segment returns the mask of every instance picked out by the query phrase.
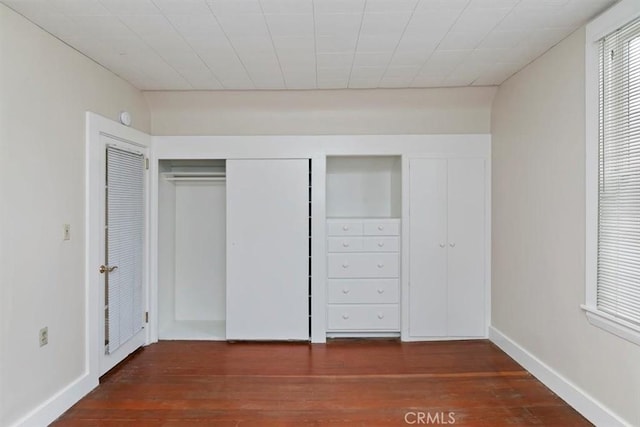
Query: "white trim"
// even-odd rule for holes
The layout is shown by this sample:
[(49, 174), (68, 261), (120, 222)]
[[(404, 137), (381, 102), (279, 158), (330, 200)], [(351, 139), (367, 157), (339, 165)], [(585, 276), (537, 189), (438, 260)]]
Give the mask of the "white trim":
[(326, 308), (326, 255), (326, 229), (326, 202), (326, 156), (313, 156), (312, 161), (312, 249), (311, 257), (312, 267), (311, 286), (312, 290), (311, 325), (311, 334), (310, 338), (312, 343), (326, 343), (326, 318), (325, 314)]
[(485, 218), (485, 302), (485, 334), (488, 338), (490, 330), (492, 307), (492, 219), (493, 221), (492, 212), (492, 162), (491, 164), (492, 154), (485, 161)]
[(622, 0), (605, 11), (589, 23), (586, 28), (586, 39), (587, 43), (594, 43), (625, 25), (633, 20), (640, 15), (640, 0)]
[(489, 327), (489, 339), (545, 385), (595, 425), (611, 427), (631, 427), (632, 425), (621, 418), (597, 400), (528, 351), (496, 328)]
[(70, 408), (83, 397), (98, 386), (98, 378), (92, 378), (86, 371), (82, 376), (74, 381), (38, 406), (13, 424), (12, 427), (38, 427), (48, 425), (58, 418), (62, 414)]
[(587, 318), (591, 324), (611, 333), (632, 343), (640, 345), (640, 327), (631, 323), (630, 323), (601, 311), (585, 305), (580, 306), (585, 312)]
[[(591, 324), (626, 339), (626, 327), (625, 322), (610, 316), (605, 318), (597, 308), (597, 261), (598, 239), (598, 210), (599, 142), (599, 64), (598, 41), (607, 35), (625, 25), (640, 16), (640, 0), (622, 0), (604, 12), (588, 24), (586, 28), (585, 63), (585, 148), (586, 152), (585, 169), (585, 208), (586, 212), (585, 235), (585, 303), (582, 307), (586, 313), (594, 314), (588, 317)], [(616, 323), (620, 326), (613, 328), (612, 323)], [(638, 343), (636, 339), (629, 341)]]
[(410, 222), (409, 210), (410, 208), (410, 193), (409, 189), (410, 177), (409, 168), (411, 155), (402, 155), (401, 160), (401, 203), (402, 207), (401, 212), (402, 215), (401, 220), (401, 289), (401, 341), (411, 341), (409, 330), (410, 319), (409, 314), (409, 267), (410, 269), (409, 258), (410, 239), (411, 237), (409, 228)]

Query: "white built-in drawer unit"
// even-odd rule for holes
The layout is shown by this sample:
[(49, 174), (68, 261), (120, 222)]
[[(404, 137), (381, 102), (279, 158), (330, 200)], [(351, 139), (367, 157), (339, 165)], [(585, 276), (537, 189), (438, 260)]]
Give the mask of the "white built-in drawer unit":
[(327, 270), (327, 331), (337, 333), (396, 332), (400, 331), (400, 220), (395, 218), (355, 218), (341, 219), (337, 218), (327, 220), (328, 241)]

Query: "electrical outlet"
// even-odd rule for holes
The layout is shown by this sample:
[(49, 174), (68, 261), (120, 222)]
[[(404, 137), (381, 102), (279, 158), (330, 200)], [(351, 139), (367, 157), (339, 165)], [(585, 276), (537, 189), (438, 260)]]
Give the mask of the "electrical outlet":
[(70, 224), (64, 224), (64, 240), (70, 240)]
[(42, 347), (48, 344), (48, 327), (43, 327), (45, 328), (40, 329), (39, 334), (39, 341), (40, 347)]

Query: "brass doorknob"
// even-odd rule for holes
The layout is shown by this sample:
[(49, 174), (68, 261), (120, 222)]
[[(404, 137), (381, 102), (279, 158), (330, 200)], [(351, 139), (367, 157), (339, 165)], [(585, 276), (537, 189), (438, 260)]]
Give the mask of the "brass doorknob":
[(109, 266), (101, 265), (99, 268), (99, 272), (103, 274), (107, 272), (112, 272), (119, 267), (117, 266)]

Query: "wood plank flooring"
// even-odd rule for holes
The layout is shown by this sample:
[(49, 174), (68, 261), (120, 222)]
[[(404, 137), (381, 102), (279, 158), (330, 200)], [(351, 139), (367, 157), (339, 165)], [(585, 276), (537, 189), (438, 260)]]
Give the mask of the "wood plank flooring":
[(324, 345), (293, 343), (245, 343), (166, 341), (143, 348), (103, 378), (99, 387), (75, 405), (54, 423), (54, 427), (89, 426), (365, 426), (449, 425), (464, 426), (590, 426), (590, 423), (489, 341), (402, 343), (390, 340), (335, 340)]

